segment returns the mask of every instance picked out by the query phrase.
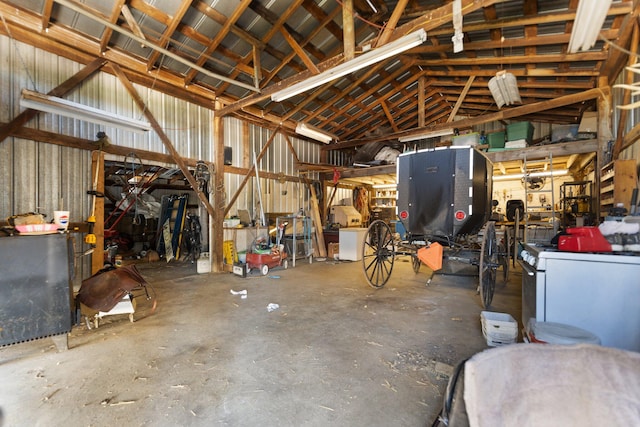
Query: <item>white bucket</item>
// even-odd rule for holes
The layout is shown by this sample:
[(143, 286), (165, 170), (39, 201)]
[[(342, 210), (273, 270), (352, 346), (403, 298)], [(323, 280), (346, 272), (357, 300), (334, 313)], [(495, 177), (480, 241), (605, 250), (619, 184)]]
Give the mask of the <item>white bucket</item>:
[(198, 274), (209, 273), (211, 272), (211, 262), (209, 257), (209, 253), (205, 252), (206, 253), (202, 253), (197, 261), (197, 272)]
[(60, 229), (66, 231), (68, 227), (69, 221), (69, 216), (70, 212), (68, 211), (54, 211), (54, 225), (55, 223), (60, 231)]

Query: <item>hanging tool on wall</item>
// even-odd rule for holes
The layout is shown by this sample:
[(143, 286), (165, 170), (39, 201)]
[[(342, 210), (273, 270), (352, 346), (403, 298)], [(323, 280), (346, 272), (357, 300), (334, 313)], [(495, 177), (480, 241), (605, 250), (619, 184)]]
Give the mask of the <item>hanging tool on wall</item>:
[(94, 228), (96, 221), (95, 214), (96, 198), (99, 197), (103, 198), (104, 194), (97, 191), (98, 181), (100, 170), (100, 162), (96, 162), (96, 167), (93, 185), (93, 188), (86, 193), (92, 196), (92, 203), (91, 212), (86, 222), (88, 223), (88, 233), (85, 237), (85, 243), (89, 245), (93, 248), (96, 247), (97, 239), (94, 233)]

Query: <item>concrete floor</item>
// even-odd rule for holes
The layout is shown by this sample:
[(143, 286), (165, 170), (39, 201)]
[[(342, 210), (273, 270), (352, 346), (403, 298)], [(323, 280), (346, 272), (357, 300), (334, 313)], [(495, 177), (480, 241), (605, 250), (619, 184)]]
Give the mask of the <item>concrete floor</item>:
[[(416, 276), (407, 257), (397, 257), (391, 277), (385, 287), (376, 291), (365, 283), (360, 262), (299, 262), (295, 268), (272, 270), (269, 275), (243, 278), (229, 274), (197, 274), (194, 264), (138, 264), (139, 269), (157, 293), (158, 306), (156, 312), (145, 317), (148, 308), (141, 304), (134, 324), (124, 315), (106, 317), (97, 330), (77, 325), (69, 336), (69, 350), (59, 352), (49, 338), (0, 348), (0, 402), (5, 426), (112, 426), (116, 425), (157, 426), (223, 425), (240, 426), (429, 426), (439, 411), (449, 375), (454, 364), (488, 347), (481, 333), (480, 313), (482, 309), (474, 277), (436, 276), (430, 286), (424, 286), (430, 272), (425, 266)], [(511, 272), (508, 285), (498, 282), (492, 310), (509, 313), (520, 320), (520, 270)], [(247, 289), (246, 300), (229, 292)], [(268, 312), (268, 303), (279, 303), (279, 309)]]

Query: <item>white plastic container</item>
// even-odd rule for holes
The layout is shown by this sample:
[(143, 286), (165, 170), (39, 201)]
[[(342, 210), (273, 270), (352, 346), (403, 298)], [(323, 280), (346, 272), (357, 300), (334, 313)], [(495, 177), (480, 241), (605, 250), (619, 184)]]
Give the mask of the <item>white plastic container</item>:
[(197, 272), (198, 274), (209, 273), (211, 272), (211, 263), (208, 252), (202, 252), (197, 262)]
[(480, 133), (470, 133), (462, 135), (452, 137), (452, 146), (475, 146), (479, 144), (480, 137)]
[(483, 311), (481, 313), (482, 332), (489, 346), (495, 346), (514, 343), (516, 342), (518, 334), (518, 325), (516, 320), (508, 313), (502, 313)]

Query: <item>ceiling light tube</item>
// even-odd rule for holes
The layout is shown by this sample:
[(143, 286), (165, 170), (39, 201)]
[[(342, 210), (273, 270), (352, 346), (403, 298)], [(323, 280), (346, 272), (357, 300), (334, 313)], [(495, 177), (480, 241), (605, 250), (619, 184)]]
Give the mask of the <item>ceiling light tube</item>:
[(272, 94), (271, 99), (276, 102), (280, 102), (301, 93), (336, 79), (403, 52), (421, 44), (426, 40), (427, 35), (423, 28), (377, 48), (373, 49), (351, 60), (324, 71), (300, 82), (283, 89)]
[(526, 174), (522, 173), (505, 175), (501, 175), (493, 176), (493, 181), (498, 181), (519, 180), (526, 177), (533, 178), (547, 177), (556, 176), (563, 176), (568, 175), (569, 171), (566, 169), (558, 169), (560, 170), (538, 172), (534, 172)]
[(336, 136), (323, 131), (311, 125), (304, 123), (298, 123), (296, 127), (296, 133), (321, 142), (325, 144), (329, 144), (333, 140), (337, 140)]
[(139, 121), (98, 109), (64, 99), (35, 92), (27, 89), (23, 89), (19, 104), (23, 107), (85, 121), (97, 123), (139, 133), (143, 133), (151, 130), (151, 125), (145, 122)]
[(450, 135), (454, 133), (453, 129), (444, 129), (440, 130), (432, 131), (414, 135), (403, 136), (398, 138), (399, 142), (407, 142), (424, 139)]
[(490, 79), (488, 86), (499, 109), (500, 108), (505, 105), (509, 105), (522, 102), (517, 85), (516, 77), (511, 73), (510, 73), (503, 70), (496, 73), (496, 76)]
[(580, 0), (574, 21), (571, 36), (569, 41), (568, 50), (569, 53), (574, 53), (580, 50), (588, 50), (593, 47), (601, 30), (612, 2), (612, 0)]

